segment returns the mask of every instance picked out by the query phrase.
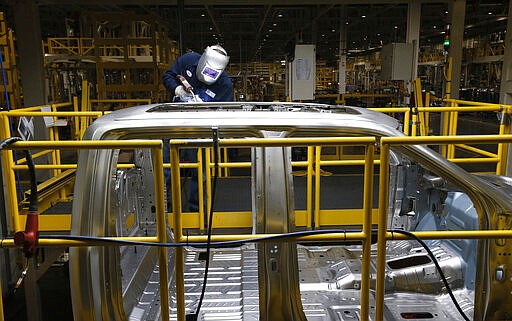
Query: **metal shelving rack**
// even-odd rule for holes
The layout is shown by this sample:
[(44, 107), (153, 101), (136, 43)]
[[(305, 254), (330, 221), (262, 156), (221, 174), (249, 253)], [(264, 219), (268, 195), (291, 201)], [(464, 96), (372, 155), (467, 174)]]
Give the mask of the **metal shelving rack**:
[(14, 109), (22, 106), (22, 96), (19, 78), (19, 73), (17, 68), (14, 41), (15, 43), (15, 38), (12, 29), (8, 28), (4, 13), (0, 11), (0, 57), (1, 61), (0, 88), (1, 97), (0, 98), (0, 106), (7, 106), (7, 109)]

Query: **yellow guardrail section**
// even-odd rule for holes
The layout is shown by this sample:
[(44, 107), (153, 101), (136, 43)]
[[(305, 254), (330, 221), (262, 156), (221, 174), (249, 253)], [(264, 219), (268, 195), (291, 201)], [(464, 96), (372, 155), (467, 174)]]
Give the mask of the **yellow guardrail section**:
[[(363, 229), (362, 233), (353, 233), (345, 235), (334, 233), (323, 236), (310, 236), (297, 239), (312, 241), (326, 241), (335, 239), (356, 240), (362, 240), (364, 245), (363, 260), (363, 276), (361, 299), (364, 304), (362, 310), (362, 315), (368, 315), (369, 307), (371, 236), (372, 214), (371, 204), (373, 183), (374, 153), (375, 137), (351, 137), (349, 138), (338, 138), (256, 139), (236, 139), (220, 140), (218, 145), (223, 147), (288, 146), (312, 146), (320, 144), (324, 146), (341, 145), (362, 145), (366, 147), (364, 182)], [(51, 148), (68, 149), (102, 149), (109, 148), (122, 149), (148, 147), (152, 148), (154, 157), (155, 196), (157, 233), (156, 237), (116, 237), (110, 239), (156, 243), (167, 243), (164, 197), (163, 167), (162, 141), (92, 141), (70, 142), (54, 142), (50, 143), (46, 141), (18, 142), (5, 149), (30, 149)], [(171, 226), (174, 232), (175, 243), (184, 243), (205, 242), (205, 236), (184, 236), (181, 206), (180, 172), (179, 147), (194, 147), (187, 141), (171, 140), (170, 145), (173, 208)], [(177, 247), (175, 251), (176, 295), (178, 316), (178, 320), (185, 320), (184, 273), (184, 256), (182, 247)], [(160, 284), (160, 296), (161, 302), (168, 302), (169, 290), (167, 283), (168, 267), (165, 247), (161, 247), (159, 252)], [(109, 242), (86, 242), (41, 238), (37, 241), (40, 247), (56, 246), (60, 247), (105, 245)], [(270, 235), (266, 234), (219, 235), (212, 237), (212, 241), (230, 240), (247, 240)], [(164, 319), (169, 319), (169, 306), (161, 303), (161, 313)], [(1, 242), (2, 247), (15, 247), (14, 242), (11, 238)], [(21, 224), (17, 223), (17, 231), (21, 230)], [(14, 221), (19, 222), (19, 217), (15, 217)]]
[[(429, 132), (428, 121), (428, 115), (431, 113), (441, 113), (441, 136), (458, 136), (458, 127), (459, 113), (491, 112), (502, 113), (503, 117), (511, 112), (511, 106), (506, 105), (478, 103), (459, 100), (445, 99), (452, 106), (438, 107), (402, 107), (380, 108), (368, 108), (375, 111), (392, 114), (395, 113), (404, 113), (404, 134), (415, 137), (428, 136)], [(488, 142), (491, 144), (497, 144), (497, 152), (493, 153), (486, 150), (465, 144), (450, 144), (441, 146), (441, 154), (450, 161), (460, 164), (467, 163), (479, 164), (486, 163), (495, 163), (496, 165), (494, 173), (498, 175), (504, 175), (506, 168), (508, 148), (507, 144), (492, 142)], [(470, 151), (482, 157), (464, 158), (460, 157), (456, 157), (456, 147), (465, 150)], [(504, 135), (511, 132), (511, 127), (509, 122), (501, 121), (499, 125), (499, 129), (496, 135)]]
[[(370, 302), (370, 260), (371, 250), (372, 202), (375, 163), (374, 161), (376, 141), (374, 137), (346, 137), (342, 138), (302, 138), (266, 139), (262, 138), (246, 139), (219, 139), (219, 147), (230, 147), (307, 146), (311, 148), (319, 146), (357, 145), (365, 147), (362, 231), (350, 233), (344, 232), (298, 237), (293, 240), (315, 241), (354, 240), (363, 242), (361, 298), (361, 320), (369, 320)], [(65, 149), (118, 149), (151, 148), (153, 152), (154, 177), (157, 233), (155, 237), (107, 237), (92, 241), (73, 241), (62, 239), (53, 239), (41, 237), (38, 242), (39, 247), (117, 246), (107, 240), (121, 240), (163, 244), (167, 242), (164, 193), (162, 140), (136, 140), (130, 141), (32, 142), (18, 142), (6, 148), (23, 150), (28, 149), (54, 148)], [(490, 136), (475, 135), (460, 137), (443, 136), (439, 137), (386, 137), (380, 139), (379, 192), (377, 219), (378, 219), (376, 310), (375, 320), (383, 320), (384, 301), (386, 241), (407, 238), (387, 232), (388, 189), (390, 149), (394, 146), (409, 144), (439, 144), (488, 143), (494, 141), (505, 143), (512, 143), (512, 135)], [(170, 140), (172, 191), (173, 204), (171, 226), (174, 232), (174, 243), (188, 244), (207, 241), (207, 235), (192, 236), (183, 236), (183, 214), (181, 210), (179, 151), (181, 147), (194, 147), (190, 142), (181, 140)], [(427, 231), (414, 233), (422, 239), (467, 239), (512, 238), (512, 231), (494, 230), (480, 231)], [(175, 269), (177, 312), (177, 320), (185, 321), (184, 270), (184, 248), (178, 245), (175, 249)], [(159, 252), (161, 319), (169, 319), (169, 306), (164, 302), (169, 302), (169, 288), (167, 283), (168, 271), (166, 252), (166, 247), (160, 246)], [(241, 241), (270, 236), (274, 234), (233, 234), (229, 235), (215, 235), (211, 237), (212, 242), (231, 240)], [(15, 247), (13, 239), (4, 239), (0, 244), (3, 248)], [(20, 230), (19, 223), (16, 231)]]
[[(511, 114), (512, 106), (508, 105), (476, 102), (470, 101), (451, 99), (449, 94), (450, 86), (447, 86), (447, 98), (443, 99), (436, 99), (443, 103), (444, 107), (430, 106), (431, 102), (434, 100), (429, 93), (425, 93), (425, 99), (423, 99), (420, 81), (417, 79), (414, 83), (414, 93), (416, 106), (406, 107), (384, 107), (368, 108), (368, 109), (392, 115), (403, 114), (403, 130), (406, 135), (413, 136), (427, 136), (432, 135), (430, 129), (430, 113), (436, 113), (440, 114), (440, 136), (454, 136), (458, 135), (458, 129), (459, 113), (501, 113), (505, 115)], [(505, 175), (506, 165), (506, 157), (508, 153), (508, 145), (504, 144), (498, 144), (498, 149), (495, 154), (486, 150), (465, 144), (450, 144), (441, 146), (441, 154), (446, 158), (455, 163), (462, 164), (471, 164), (492, 163), (496, 164), (494, 173), (501, 175)], [(321, 97), (327, 97), (336, 98), (336, 104), (345, 105), (345, 97), (366, 98), (392, 97), (397, 95), (389, 94), (380, 94), (370, 93), (366, 94), (356, 93), (349, 93), (345, 94), (339, 94), (321, 95)], [(499, 125), (499, 130), (496, 134), (503, 135), (511, 132), (511, 127), (510, 122), (501, 121)], [(456, 157), (456, 149), (468, 151), (483, 157), (474, 157), (468, 158)]]
[[(51, 149), (55, 148), (62, 149), (106, 149), (115, 149), (144, 147), (152, 149), (154, 157), (154, 172), (156, 215), (157, 232), (155, 237), (143, 237), (123, 238), (146, 242), (167, 243), (165, 210), (164, 201), (164, 182), (163, 165), (161, 161), (163, 159), (162, 146), (162, 141), (146, 140), (140, 140), (136, 141), (106, 141), (56, 142), (39, 141), (31, 142), (17, 142), (6, 149), (37, 149), (42, 148)], [(161, 299), (167, 302), (169, 293), (167, 282), (168, 271), (166, 250), (164, 246), (159, 249), (159, 265), (160, 283)], [(73, 242), (58, 240), (46, 240), (40, 239), (37, 244), (42, 247), (59, 245), (62, 246), (78, 246), (81, 242)], [(166, 304), (161, 304), (161, 310), (162, 316), (169, 318), (169, 306)], [(14, 241), (12, 240), (4, 240), (1, 245), (4, 247), (14, 247)], [(20, 231), (19, 217), (14, 217), (14, 222), (17, 222), (15, 231)], [(3, 310), (1, 316), (3, 320)]]
[[(389, 175), (389, 171), (390, 149), (394, 146), (422, 144), (420, 145), (435, 144), (442, 144), (489, 143), (493, 142), (508, 143), (512, 142), (512, 135), (470, 135), (454, 137), (452, 136), (428, 137), (385, 137), (381, 138), (379, 185), (378, 214), (377, 248), (376, 287), (376, 309), (375, 320), (383, 320), (384, 312), (385, 277), (386, 255), (386, 241), (391, 240), (404, 239), (404, 236), (387, 232), (387, 222)], [(429, 231), (415, 232), (414, 234), (423, 240), (436, 239), (475, 239), (512, 238), (512, 230), (476, 230), (472, 231), (462, 230), (460, 231)], [(478, 215), (482, 215), (480, 208), (477, 208)]]
[[(11, 218), (10, 223), (14, 230), (18, 230), (19, 226), (19, 220), (15, 219), (23, 209), (19, 205), (24, 196), (18, 194), (18, 189), (16, 185), (15, 171), (28, 169), (25, 158), (15, 160), (13, 152), (5, 149), (2, 153), (2, 162), (6, 195), (7, 207)], [(101, 117), (102, 113), (98, 112), (53, 111), (49, 112), (34, 111), (41, 109), (41, 106), (22, 109), (18, 109), (8, 112), (0, 112), (0, 122), (2, 125), (0, 129), (0, 139), (5, 139), (17, 135), (11, 132), (9, 118), (30, 117), (53, 117), (55, 121), (58, 117), (75, 119), (75, 128), (84, 119)], [(50, 154), (49, 164), (38, 164), (34, 166), (38, 170), (51, 170), (50, 180), (60, 176), (63, 170), (76, 168), (76, 164), (62, 164), (60, 149), (52, 147), (48, 149), (33, 154), (33, 158), (36, 159), (44, 156)], [(40, 199), (41, 203), (41, 209), (43, 211), (59, 200), (70, 199), (61, 191), (56, 190), (52, 197), (45, 199)], [(53, 146), (59, 142), (59, 134), (57, 126), (49, 127), (49, 143), (47, 140), (46, 145)], [(69, 224), (67, 228), (54, 219), (49, 219), (48, 223), (43, 220), (42, 225), (44, 228), (69, 230)], [(68, 104), (55, 104), (50, 105), (51, 109), (71, 106)], [(63, 217), (65, 222), (69, 222), (70, 220)]]
[[(63, 126), (57, 124), (58, 120), (66, 121), (64, 125), (69, 128), (71, 140), (80, 140), (87, 128), (95, 118), (102, 116), (105, 112), (97, 111), (92, 111), (92, 104), (98, 104), (107, 103), (111, 104), (136, 105), (142, 103), (150, 103), (151, 99), (120, 99), (92, 100), (88, 98), (90, 87), (87, 81), (83, 81), (83, 95), (79, 104), (78, 98), (74, 97), (73, 103), (59, 103), (22, 108), (4, 112), (0, 112), (0, 141), (18, 134), (11, 132), (11, 122), (22, 117), (29, 119), (33, 117), (51, 117), (55, 125), (48, 127), (48, 141), (61, 142), (59, 131)], [(50, 170), (49, 180), (39, 185), (58, 182), (59, 178), (67, 178), (66, 184), (55, 184), (50, 192), (39, 196), (40, 210), (44, 211), (59, 202), (64, 201), (69, 201), (75, 175), (71, 175), (65, 171), (77, 169), (75, 163), (63, 163), (60, 149), (52, 147), (44, 150), (35, 152), (32, 156), (35, 160), (39, 158), (44, 159), (40, 162), (48, 164), (36, 164), (35, 169), (40, 170)], [(12, 151), (3, 151), (2, 163), (7, 196), (6, 200), (10, 215), (10, 224), (16, 230), (20, 222), (13, 218), (27, 211), (22, 206), (23, 192), (21, 188), (17, 188), (15, 171), (27, 170), (26, 158), (15, 159)], [(41, 230), (70, 230), (70, 214), (65, 215), (45, 215), (41, 223)], [(50, 146), (56, 146), (54, 143)]]
[[(322, 146), (309, 146), (307, 150), (307, 160), (291, 162), (294, 167), (306, 167), (307, 183), (307, 195), (306, 210), (297, 210), (297, 225), (308, 227), (339, 224), (339, 220), (334, 217), (347, 217), (346, 215), (335, 215), (352, 210), (322, 210), (319, 203), (321, 175), (314, 175), (322, 172), (322, 166), (364, 165), (364, 159), (351, 159), (344, 156), (334, 160), (321, 159)], [(79, 139), (91, 121), (104, 113), (91, 111), (91, 103), (101, 102), (104, 100), (91, 100), (82, 98), (82, 108), (79, 108), (76, 97), (73, 104), (69, 103), (55, 104), (50, 105), (52, 112), (41, 112), (41, 106), (18, 109), (8, 112), (0, 112), (0, 122), (4, 125), (0, 129), (0, 140), (13, 136), (9, 129), (9, 118), (30, 117), (52, 117), (56, 119), (69, 119), (72, 127), (73, 139)], [(501, 112), (505, 114), (509, 112), (510, 106), (450, 100), (454, 107), (435, 107), (401, 108), (377, 108), (373, 110), (386, 113), (404, 113), (404, 132), (412, 136), (416, 136), (412, 122), (418, 121), (414, 114), (442, 113), (447, 134), (456, 137), (459, 112)], [(508, 144), (492, 141), (491, 144), (497, 144), (497, 154), (466, 144), (451, 144), (443, 145), (447, 158), (456, 163), (477, 163), (482, 164), (487, 163), (496, 164), (495, 174), (504, 175), (507, 161)], [(20, 222), (12, 219), (20, 210), (19, 205), (24, 196), (17, 194), (15, 171), (27, 170), (24, 158), (14, 161), (11, 151), (4, 151), (3, 163), (6, 183), (8, 208), (11, 214), (11, 226), (17, 227)], [(51, 154), (51, 164), (36, 164), (36, 170), (52, 170), (52, 177), (60, 177), (67, 170), (76, 170), (76, 164), (62, 163), (59, 149), (52, 147), (51, 149), (40, 151), (34, 154), (34, 159)], [(232, 211), (218, 214), (216, 221), (225, 226), (246, 227), (251, 224), (251, 212), (238, 212), (234, 216)], [(70, 230), (70, 213), (61, 215), (45, 215), (41, 222), (41, 230)], [(60, 190), (46, 199), (41, 197), (41, 208), (45, 209), (60, 201), (70, 201), (69, 185), (61, 187), (69, 190)], [(204, 228), (204, 207), (200, 206), (200, 213), (186, 213), (184, 223), (187, 228)], [(233, 168), (250, 168), (251, 162), (229, 162), (226, 150), (228, 149), (223, 147), (223, 161), (218, 166), (224, 170), (224, 176), (228, 175), (227, 170)], [(198, 157), (199, 163), (182, 163), (180, 168), (197, 168), (200, 180), (205, 174), (207, 179), (206, 189), (212, 188), (209, 184), (211, 171), (204, 171), (201, 163), (202, 157)], [(455, 158), (455, 147), (471, 151), (479, 156), (471, 158)], [(60, 141), (58, 127), (50, 127), (50, 141)], [(498, 136), (510, 132), (510, 124), (501, 121)], [(347, 224), (356, 224), (361, 221), (361, 216), (348, 216)], [(211, 162), (212, 149), (206, 149), (205, 158), (209, 168), (213, 166)], [(206, 211), (210, 208), (211, 199), (199, 197), (200, 202), (206, 199)], [(199, 184), (199, 195), (205, 195), (202, 184)], [(58, 111), (65, 108), (73, 108), (73, 111)], [(419, 132), (428, 134), (428, 129)], [(90, 86), (84, 83), (84, 90)], [(380, 164), (377, 158), (374, 163)], [(168, 163), (163, 167), (170, 167)], [(423, 119), (429, 119), (426, 115)]]

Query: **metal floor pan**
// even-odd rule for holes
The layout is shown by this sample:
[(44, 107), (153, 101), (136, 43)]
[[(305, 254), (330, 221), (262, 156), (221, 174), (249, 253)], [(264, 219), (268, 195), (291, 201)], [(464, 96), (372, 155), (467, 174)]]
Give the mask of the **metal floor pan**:
[[(360, 320), (360, 298), (361, 264), (360, 255), (361, 247), (313, 247), (297, 245), (302, 306), (308, 321), (333, 321)], [(239, 248), (212, 249), (208, 280), (199, 320), (250, 321), (259, 321), (258, 264), (258, 252), (255, 245), (247, 245)], [(461, 318), (450, 298), (447, 294), (431, 294), (407, 292), (399, 292), (390, 290), (385, 294), (385, 321), (412, 320), (455, 320)], [(204, 251), (188, 248), (185, 257), (185, 290), (186, 314), (194, 313), (200, 296), (204, 274)], [(131, 313), (129, 320), (159, 320), (158, 266), (156, 266), (142, 297)], [(463, 288), (458, 288), (453, 291), (459, 303), (467, 315), (471, 315), (473, 308), (472, 298), (474, 293)], [(400, 274), (417, 277), (417, 272), (406, 272), (412, 268), (423, 270), (430, 270), (429, 264), (415, 267), (400, 267), (400, 273), (395, 269), (387, 268), (387, 276)], [(437, 252), (444, 252), (445, 259), (440, 261), (444, 271), (447, 264), (454, 264), (452, 257), (447, 248), (436, 248)], [(171, 315), (170, 320), (176, 320), (176, 299), (171, 295), (170, 302)], [(410, 254), (397, 251), (389, 257), (388, 262), (403, 258)], [(375, 312), (375, 300), (372, 292), (370, 299), (370, 315), (372, 319)], [(374, 261), (372, 261), (372, 289), (374, 286)], [(404, 249), (403, 240), (396, 248)], [(174, 293), (173, 281), (169, 290)], [(451, 284), (458, 284), (452, 277)]]

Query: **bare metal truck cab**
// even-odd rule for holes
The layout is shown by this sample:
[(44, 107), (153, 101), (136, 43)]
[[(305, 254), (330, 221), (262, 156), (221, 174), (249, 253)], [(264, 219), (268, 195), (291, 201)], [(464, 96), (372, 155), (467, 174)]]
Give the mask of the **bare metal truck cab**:
[[(384, 284), (383, 320), (425, 319), (440, 320), (506, 320), (512, 317), (508, 304), (512, 286), (510, 273), (511, 251), (510, 241), (505, 239), (429, 239), (423, 241), (428, 250), (416, 239), (404, 238), (386, 241), (384, 280), (378, 281), (376, 252), (379, 245), (373, 231), (370, 243), (341, 240), (319, 242), (270, 240), (259, 243), (244, 242), (235, 246), (211, 247), (208, 280), (199, 316), (199, 320), (362, 320), (362, 286), (368, 287), (368, 318), (375, 321), (379, 303), (375, 285)], [(366, 109), (315, 104), (243, 102), (239, 103), (156, 104), (125, 109), (101, 117), (88, 128), (83, 140), (171, 140), (190, 141), (191, 145), (214, 141), (212, 130), (223, 140), (236, 139), (326, 139), (344, 137), (368, 137), (375, 139), (377, 152), (381, 137), (403, 137), (396, 119)], [(444, 159), (431, 148), (423, 145), (392, 146), (389, 159), (385, 217), (387, 230), (396, 232), (496, 230), (510, 228), (512, 208), (509, 179), (495, 176), (477, 176)], [(160, 320), (163, 305), (169, 305), (170, 320), (179, 319), (179, 303), (175, 253), (170, 247), (167, 251), (169, 302), (160, 302), (158, 248), (150, 246), (125, 244), (119, 247), (90, 246), (70, 249), (70, 270), (74, 320)], [(93, 149), (80, 151), (74, 195), (71, 235), (118, 237), (156, 235), (155, 158), (148, 147), (131, 150)], [(277, 145), (249, 147), (249, 174), (243, 182), (225, 178), (225, 184), (239, 184), (231, 188), (225, 204), (216, 204), (242, 218), (244, 209), (250, 216), (249, 230), (256, 234), (289, 234), (333, 228), (347, 233), (360, 231), (361, 226), (335, 226), (314, 221), (308, 225), (298, 215), (311, 207), (306, 190), (299, 186), (304, 177), (294, 175), (295, 147)], [(205, 266), (204, 248), (191, 245), (180, 248), (184, 252), (183, 281), (185, 312), (188, 316), (196, 311), (200, 300)], [(373, 197), (370, 207), (375, 208), (379, 188), (376, 180), (371, 195), (361, 195), (363, 181), (348, 174), (322, 178), (322, 196), (331, 187), (332, 201), (364, 203), (366, 198)], [(349, 206), (342, 210), (326, 209), (318, 215), (331, 214), (331, 222), (343, 222), (354, 213)], [(248, 208), (229, 209), (236, 197), (248, 199)], [(166, 230), (168, 242), (173, 242), (175, 230), (169, 220)], [(369, 244), (369, 263), (364, 261), (364, 244)], [(181, 187), (167, 185), (168, 191), (185, 191)], [(212, 193), (212, 185), (206, 184), (204, 195)], [(169, 213), (176, 206), (167, 199)], [(190, 228), (190, 236), (202, 234)], [(383, 171), (375, 164), (376, 173)], [(315, 161), (307, 158), (307, 166)], [(324, 206), (319, 199), (316, 206)], [(237, 218), (223, 216), (230, 221)]]

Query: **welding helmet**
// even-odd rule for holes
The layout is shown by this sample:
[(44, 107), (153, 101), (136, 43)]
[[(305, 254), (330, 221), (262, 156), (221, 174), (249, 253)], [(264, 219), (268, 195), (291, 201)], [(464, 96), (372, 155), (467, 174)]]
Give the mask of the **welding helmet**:
[(229, 61), (229, 57), (226, 52), (224, 48), (219, 45), (207, 46), (201, 57), (200, 57), (196, 71), (196, 75), (199, 80), (204, 83), (208, 85), (212, 84), (217, 81), (223, 71), (226, 67)]

